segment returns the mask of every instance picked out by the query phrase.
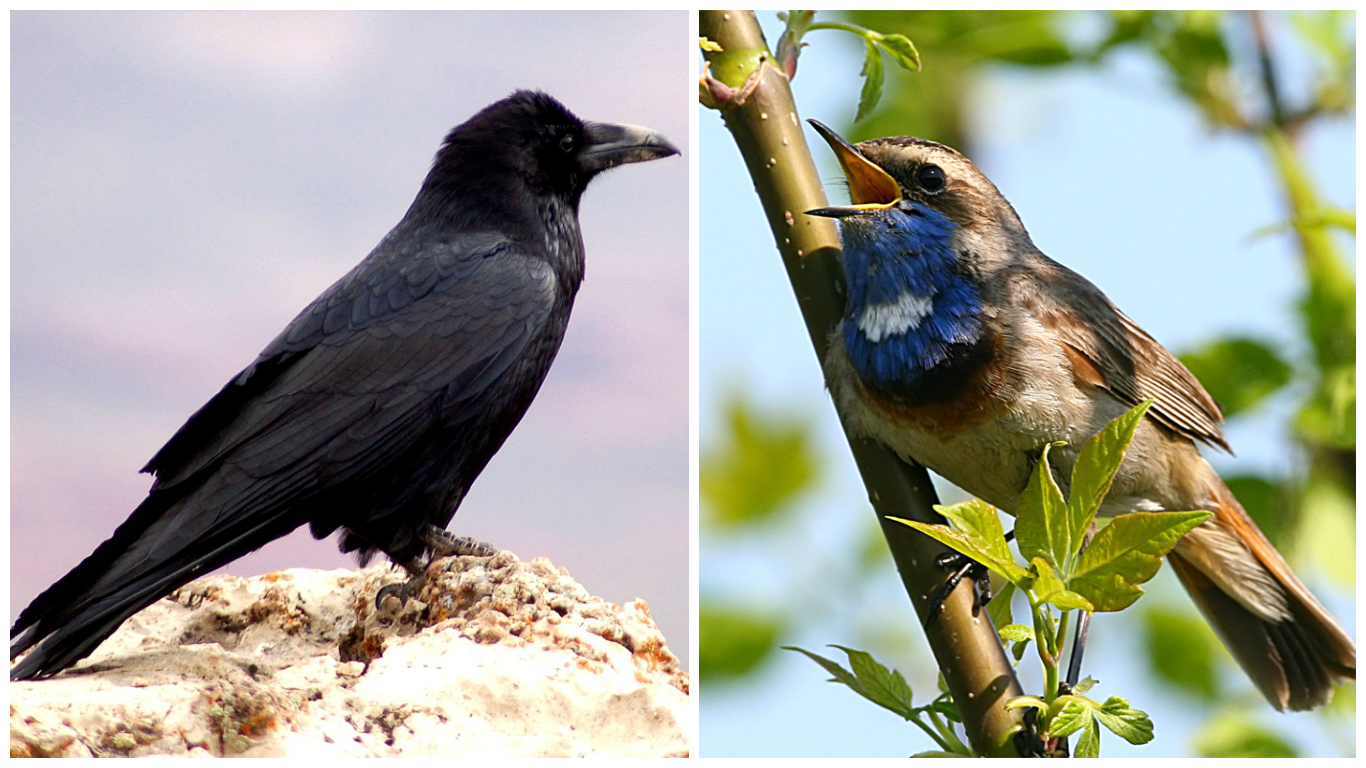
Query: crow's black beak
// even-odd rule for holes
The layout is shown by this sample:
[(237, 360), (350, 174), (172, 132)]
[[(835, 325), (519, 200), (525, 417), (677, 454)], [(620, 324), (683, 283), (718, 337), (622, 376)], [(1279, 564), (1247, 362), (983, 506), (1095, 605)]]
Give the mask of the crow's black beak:
[(587, 172), (596, 173), (618, 165), (648, 161), (678, 154), (679, 150), (660, 134), (648, 128), (632, 125), (590, 122), (585, 124), (585, 133), (588, 143), (580, 156), (580, 163)]

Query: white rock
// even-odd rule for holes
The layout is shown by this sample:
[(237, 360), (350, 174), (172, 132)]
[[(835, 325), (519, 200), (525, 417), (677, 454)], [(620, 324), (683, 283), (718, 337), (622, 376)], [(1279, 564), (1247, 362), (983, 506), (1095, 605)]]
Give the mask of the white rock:
[(194, 582), (128, 620), (90, 658), (51, 680), (11, 683), (11, 756), (233, 756), (278, 757), (410, 756), (687, 756), (695, 726), (688, 698), (689, 681), (641, 601), (619, 606), (591, 596), (564, 571), (541, 558), (526, 564), (504, 551), (490, 558), (451, 558), (432, 565), (426, 582), (401, 608), (395, 598), (386, 600), (387, 614), (374, 609), (377, 590), (406, 576), (386, 566), (326, 572), (298, 569), (251, 578), (216, 576)]

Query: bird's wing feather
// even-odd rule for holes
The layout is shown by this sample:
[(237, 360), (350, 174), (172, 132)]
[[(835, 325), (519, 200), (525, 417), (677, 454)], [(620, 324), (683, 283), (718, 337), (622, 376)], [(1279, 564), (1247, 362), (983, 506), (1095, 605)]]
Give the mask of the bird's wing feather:
[(1155, 400), (1149, 414), (1162, 423), (1192, 439), (1229, 451), (1220, 426), (1222, 416), (1219, 406), (1183, 364), (1114, 305), (1089, 280), (1048, 259), (1044, 279), (1050, 284), (1034, 291), (1030, 303), (1037, 319), (1060, 340), (1078, 378), (1092, 385), (1105, 388), (1126, 405), (1133, 406), (1151, 397)]

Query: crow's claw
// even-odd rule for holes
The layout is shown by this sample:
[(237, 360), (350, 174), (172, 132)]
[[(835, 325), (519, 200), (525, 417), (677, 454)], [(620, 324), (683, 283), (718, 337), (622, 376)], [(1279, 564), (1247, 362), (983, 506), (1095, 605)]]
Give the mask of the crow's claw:
[(411, 575), (409, 579), (384, 586), (377, 593), (375, 600), (375, 606), (377, 610), (382, 611), (385, 600), (392, 596), (398, 600), (400, 608), (404, 605), (409, 597), (419, 591), (426, 580), (425, 569), (415, 564), (405, 564), (405, 568)]

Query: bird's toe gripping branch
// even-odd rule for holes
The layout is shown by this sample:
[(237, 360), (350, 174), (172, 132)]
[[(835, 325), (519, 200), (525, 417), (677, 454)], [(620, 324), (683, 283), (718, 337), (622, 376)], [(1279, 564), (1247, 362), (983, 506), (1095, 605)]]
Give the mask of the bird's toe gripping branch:
[(992, 598), (990, 579), (990, 571), (983, 565), (958, 552), (949, 552), (939, 556), (936, 561), (936, 565), (950, 572), (939, 588), (931, 598), (927, 607), (923, 626), (928, 629), (939, 614), (946, 599), (964, 578), (969, 578), (974, 585), (974, 614), (981, 607), (989, 603)]

